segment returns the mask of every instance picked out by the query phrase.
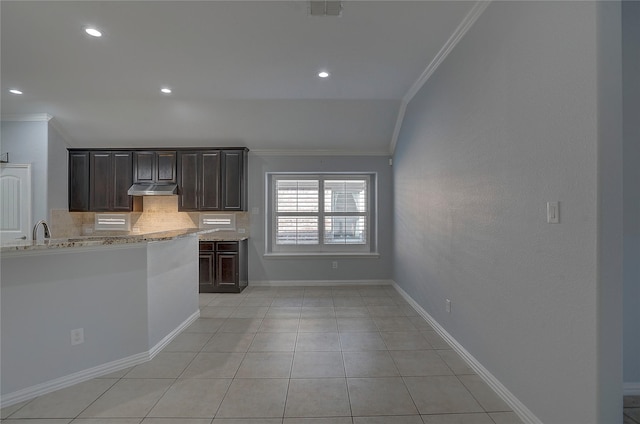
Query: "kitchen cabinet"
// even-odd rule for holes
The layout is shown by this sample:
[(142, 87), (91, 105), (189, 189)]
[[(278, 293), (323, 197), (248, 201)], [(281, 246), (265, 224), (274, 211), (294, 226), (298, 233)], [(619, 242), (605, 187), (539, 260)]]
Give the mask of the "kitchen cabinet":
[(179, 197), (179, 210), (191, 210), (212, 211), (221, 210), (220, 194), (221, 190), (220, 151), (183, 151), (179, 153), (178, 163)]
[(92, 151), (90, 154), (90, 174), (89, 181), (90, 205), (89, 210), (99, 212), (107, 211), (118, 212), (128, 212), (134, 210), (134, 202), (132, 196), (127, 195), (127, 191), (132, 183), (132, 152), (126, 151)]
[(200, 292), (224, 292), (239, 293), (248, 285), (247, 239), (238, 241), (200, 241), (199, 266), (199, 284)]
[(247, 149), (206, 150), (200, 151), (180, 151), (178, 160), (179, 210), (216, 211), (241, 211), (246, 210), (247, 182)]
[(68, 203), (69, 211), (85, 212), (89, 210), (89, 196), (90, 191), (89, 186), (89, 151), (70, 151), (68, 165)]
[(176, 160), (177, 155), (176, 151), (133, 151), (133, 183), (173, 184), (177, 183)]

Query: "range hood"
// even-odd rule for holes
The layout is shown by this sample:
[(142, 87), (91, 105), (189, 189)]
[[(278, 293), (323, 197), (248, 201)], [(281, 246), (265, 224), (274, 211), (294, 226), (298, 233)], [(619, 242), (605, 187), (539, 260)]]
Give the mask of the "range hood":
[(160, 196), (177, 195), (177, 184), (133, 184), (128, 190), (127, 194), (134, 196)]

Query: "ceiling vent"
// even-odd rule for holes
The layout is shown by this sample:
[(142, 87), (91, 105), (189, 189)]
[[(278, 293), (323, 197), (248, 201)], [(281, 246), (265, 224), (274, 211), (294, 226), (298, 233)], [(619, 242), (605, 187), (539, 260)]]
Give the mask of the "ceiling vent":
[(342, 8), (342, 1), (319, 1), (311, 0), (310, 3), (309, 14), (312, 16), (341, 16)]

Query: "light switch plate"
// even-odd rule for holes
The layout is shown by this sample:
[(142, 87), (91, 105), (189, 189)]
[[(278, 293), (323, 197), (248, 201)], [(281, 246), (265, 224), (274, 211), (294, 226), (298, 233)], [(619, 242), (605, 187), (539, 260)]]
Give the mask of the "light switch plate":
[(559, 222), (559, 202), (555, 201), (557, 202), (547, 202), (547, 223), (554, 224), (558, 224)]

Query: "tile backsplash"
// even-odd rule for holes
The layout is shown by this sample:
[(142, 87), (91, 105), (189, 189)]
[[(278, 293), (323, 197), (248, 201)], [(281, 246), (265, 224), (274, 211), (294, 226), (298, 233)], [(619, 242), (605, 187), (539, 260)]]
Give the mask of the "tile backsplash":
[[(113, 231), (95, 231), (94, 225), (95, 219), (95, 212), (70, 212), (66, 210), (58, 209), (51, 210), (51, 222), (52, 238), (63, 238), (90, 235), (116, 235), (146, 233), (187, 228), (199, 228), (200, 212), (178, 212), (178, 196), (145, 196), (143, 200), (143, 212), (129, 212), (131, 220), (131, 232)], [(236, 231), (224, 231), (230, 235), (244, 231), (243, 236), (249, 236), (249, 212), (235, 212), (236, 222)]]

